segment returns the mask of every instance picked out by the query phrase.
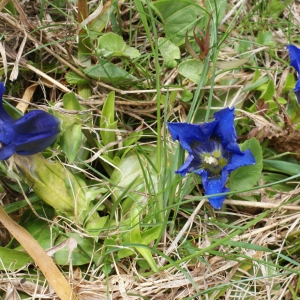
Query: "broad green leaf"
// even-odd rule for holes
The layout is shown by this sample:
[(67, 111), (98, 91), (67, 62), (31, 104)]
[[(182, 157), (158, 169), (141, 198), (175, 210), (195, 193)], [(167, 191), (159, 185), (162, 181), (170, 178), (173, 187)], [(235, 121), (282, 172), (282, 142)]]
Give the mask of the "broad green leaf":
[[(115, 202), (122, 195), (125, 197), (123, 194), (123, 190), (130, 186), (132, 190), (140, 191), (143, 187), (143, 181), (144, 183), (143, 175), (139, 161), (134, 151), (130, 151), (121, 161), (117, 169), (115, 169), (111, 176), (110, 180), (122, 188), (122, 189), (116, 188), (113, 192), (113, 198)], [(136, 196), (139, 198), (142, 198), (141, 194)]]
[[(75, 123), (68, 127), (63, 131), (60, 144), (64, 153), (67, 157), (70, 164), (73, 162), (76, 156), (83, 141), (84, 137), (82, 133), (81, 119), (77, 115), (70, 117)], [(81, 107), (78, 100), (73, 92), (64, 95), (63, 100), (64, 108), (68, 110), (76, 110), (80, 111)]]
[(101, 244), (97, 243), (93, 239), (85, 237), (84, 238), (75, 233), (69, 233), (65, 236), (62, 236), (55, 241), (55, 246), (56, 245), (65, 241), (69, 238), (75, 239), (77, 243), (77, 247), (70, 253), (67, 245), (63, 248), (54, 254), (54, 258), (57, 264), (62, 265), (70, 265), (69, 256), (71, 259), (72, 265), (80, 265), (89, 264), (92, 260), (95, 264), (100, 258), (101, 252), (97, 250), (101, 249)]
[(63, 104), (65, 109), (70, 110), (75, 110), (80, 111), (81, 109), (80, 103), (79, 102), (76, 96), (73, 92), (69, 92), (71, 93), (66, 93), (63, 97)]
[(159, 14), (162, 19), (164, 32), (166, 33), (166, 38), (172, 42), (176, 45), (180, 45), (184, 44), (186, 31), (188, 29), (190, 32), (194, 26), (199, 26), (199, 16), (203, 16), (203, 9), (196, 0), (184, 1), (170, 1), (158, 1), (154, 3), (155, 8), (158, 10)]
[(293, 0), (272, 0), (268, 2), (267, 12), (266, 10), (266, 12), (268, 17), (275, 19), (280, 15), (283, 13), (283, 12), (289, 5), (292, 1)]
[(84, 73), (88, 76), (94, 79), (103, 81), (104, 82), (109, 83), (128, 84), (136, 79), (135, 77), (131, 75), (123, 69), (111, 63), (104, 59), (99, 59), (99, 64), (94, 65), (84, 69)]
[(282, 91), (283, 94), (291, 91), (295, 88), (296, 82), (293, 74), (289, 73), (286, 78)]
[(287, 104), (287, 100), (281, 97), (277, 97), (277, 102), (282, 105), (283, 105)]
[(272, 34), (272, 32), (271, 31), (267, 31), (263, 32), (264, 31), (259, 31), (257, 36), (256, 41), (258, 44), (265, 45), (275, 45), (275, 42), (271, 39), (273, 39)]
[(109, 17), (110, 9), (112, 2), (106, 2), (105, 5), (104, 4), (102, 8), (99, 4), (99, 7), (96, 9), (101, 9), (101, 11), (88, 25), (89, 32), (91, 39), (96, 39), (105, 27), (108, 21)]
[(66, 129), (63, 134), (60, 144), (64, 153), (68, 159), (69, 163), (72, 163), (76, 157), (82, 142), (82, 133), (81, 128), (82, 130), (81, 124), (74, 124), (73, 126)]
[[(132, 229), (129, 234), (129, 242), (133, 244), (146, 244), (144, 240), (142, 238), (140, 233), (139, 218), (139, 214), (140, 210), (134, 206), (130, 212), (131, 218), (131, 225)], [(136, 246), (135, 249), (143, 256), (150, 266), (152, 270), (152, 271), (157, 272), (158, 270), (157, 266), (152, 256), (151, 252), (148, 248)]]
[(168, 68), (174, 68), (177, 66), (177, 62), (176, 59), (180, 59), (180, 50), (178, 46), (176, 46), (170, 41), (165, 38), (159, 38), (158, 41), (158, 45), (159, 49), (164, 61), (164, 65)]
[(248, 189), (253, 187), (257, 182), (261, 176), (262, 166), (263, 166), (262, 161), (262, 150), (259, 141), (254, 138), (246, 141), (240, 146), (242, 151), (248, 149), (249, 147), (256, 161), (255, 165), (243, 166), (233, 171), (230, 175), (229, 187), (231, 191), (240, 191)]
[(143, 135), (143, 131), (137, 131), (139, 132), (134, 132), (130, 133), (126, 139), (123, 143), (124, 146), (127, 147), (128, 147), (138, 141)]
[(241, 59), (240, 59), (232, 61), (218, 61), (216, 62), (216, 66), (221, 69), (232, 69), (237, 68), (241, 66), (246, 64), (250, 59), (251, 58), (243, 58)]
[[(116, 135), (117, 121), (115, 121), (115, 92), (113, 91), (108, 95), (102, 110), (102, 114), (100, 120), (100, 134), (102, 139), (102, 143), (104, 147), (105, 146), (112, 142), (114, 142), (116, 138)], [(114, 155), (112, 151), (108, 151), (107, 155), (112, 159)], [(107, 149), (112, 150), (113, 146)]]
[(269, 81), (269, 79), (267, 76), (260, 78), (254, 81), (253, 79), (253, 83), (252, 83), (244, 88), (243, 90), (244, 92), (248, 91), (255, 90), (259, 87), (264, 84), (268, 81)]
[(108, 32), (110, 33), (106, 33), (98, 39), (98, 47), (97, 51), (98, 55), (105, 57), (115, 56), (116, 57), (120, 57), (125, 56), (131, 58), (131, 59), (136, 58), (140, 56), (140, 52), (137, 49), (127, 46), (122, 37), (112, 32)]
[(255, 69), (255, 71), (253, 75), (252, 83), (253, 83), (260, 79), (261, 77), (261, 71), (259, 69)]
[(22, 251), (15, 250), (2, 247), (0, 247), (0, 270), (2, 271), (6, 270), (7, 271), (12, 271), (23, 268), (25, 266), (29, 263), (33, 262), (33, 259), (26, 252)]
[(269, 80), (268, 84), (266, 85), (262, 85), (258, 90), (262, 91), (260, 98), (264, 99), (265, 101), (272, 100), (275, 93), (275, 88), (273, 80)]
[(300, 165), (298, 164), (293, 163), (285, 161), (279, 160), (263, 160), (264, 165), (264, 169), (266, 169), (274, 171), (279, 171), (286, 174), (291, 175), (295, 175), (300, 174)]
[(28, 206), (28, 201), (32, 204), (33, 204), (38, 201), (40, 201), (40, 200), (36, 195), (32, 195), (34, 196), (27, 197), (27, 200), (18, 200), (17, 202), (13, 202), (3, 206), (4, 211), (9, 214), (17, 211), (23, 208)]
[(182, 92), (181, 99), (182, 101), (187, 102), (191, 100), (192, 100), (193, 96), (193, 93), (190, 91), (186, 89), (185, 88)]
[(72, 72), (68, 72), (65, 77), (68, 83), (71, 84), (75, 85), (76, 84), (87, 84), (89, 83), (88, 80), (87, 80), (79, 75), (79, 74), (76, 73), (71, 71)]
[(183, 62), (178, 65), (178, 72), (185, 77), (189, 79), (195, 83), (198, 83), (200, 79), (200, 76), (202, 72), (203, 68), (203, 64), (200, 60), (194, 59), (190, 59)]
[[(75, 221), (81, 224), (85, 224), (87, 229), (93, 229), (93, 233), (97, 228), (97, 223), (98, 221), (100, 231), (102, 222), (97, 212), (95, 212), (91, 215), (88, 213), (93, 209), (93, 205), (88, 200), (85, 195), (85, 191), (88, 189), (85, 183), (82, 179), (75, 175), (58, 162), (54, 162), (50, 160), (46, 160), (41, 154), (34, 154), (36, 155), (25, 156), (15, 155), (15, 163), (18, 167), (23, 178), (32, 186), (33, 192), (49, 205), (53, 207), (56, 211), (70, 219)], [(92, 227), (88, 227), (90, 223)]]
[[(288, 177), (285, 175), (272, 172), (264, 172), (263, 174), (262, 172), (261, 179), (263, 180), (263, 184), (280, 181), (285, 179)], [(290, 191), (295, 189), (296, 188), (296, 184), (294, 183), (289, 183), (283, 182), (275, 185), (271, 185), (274, 190), (279, 190), (283, 192), (290, 192)]]
[(53, 208), (46, 205), (35, 205), (35, 212), (39, 215), (37, 216), (30, 208), (23, 213), (19, 222), (19, 225), (26, 229), (41, 246), (44, 250), (48, 249), (52, 247), (52, 242), (57, 236), (57, 231), (54, 226), (51, 230), (49, 224), (45, 219), (53, 220), (55, 213)]

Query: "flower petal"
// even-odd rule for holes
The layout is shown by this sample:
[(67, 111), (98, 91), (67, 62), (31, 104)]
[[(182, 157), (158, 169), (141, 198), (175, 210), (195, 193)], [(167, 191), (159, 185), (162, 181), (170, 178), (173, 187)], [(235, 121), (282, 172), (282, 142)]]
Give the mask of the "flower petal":
[(207, 141), (216, 124), (215, 122), (205, 123), (201, 125), (196, 124), (182, 123), (177, 123), (173, 122), (175, 123), (167, 123), (168, 127), (169, 130), (173, 140), (178, 140), (183, 148), (191, 153), (192, 152), (192, 148), (193, 143), (197, 142), (199, 143)]
[(4, 82), (0, 82), (0, 124), (4, 122), (12, 122), (14, 121), (12, 117), (6, 112), (3, 106), (2, 99), (2, 97), (3, 95), (6, 90), (5, 85), (4, 87)]
[(16, 121), (15, 122), (13, 126), (14, 129), (17, 134), (22, 134), (30, 136), (33, 134), (44, 133), (51, 133), (55, 134), (59, 133), (59, 125), (60, 123), (58, 119), (52, 115), (46, 112), (39, 110), (35, 110), (28, 113)]
[[(227, 192), (229, 191), (229, 189), (225, 187), (226, 182), (228, 177), (228, 173), (227, 172), (223, 170), (220, 177), (208, 177), (208, 173), (205, 169), (202, 174), (202, 182), (205, 192), (207, 196), (211, 195), (216, 194)], [(221, 209), (223, 203), (226, 198), (226, 196), (215, 196), (211, 197), (208, 197), (209, 203), (216, 209)]]
[(15, 133), (12, 127), (13, 126), (11, 122), (6, 122), (1, 124), (1, 121), (0, 124), (0, 142), (2, 146), (3, 147), (13, 142), (15, 138)]
[(246, 149), (248, 150), (241, 152), (241, 154), (237, 154), (233, 153), (228, 164), (224, 169), (226, 169), (229, 173), (234, 170), (242, 166), (252, 165), (256, 163), (256, 161), (250, 149)]
[(300, 64), (300, 49), (297, 47), (293, 45), (288, 45), (287, 48), (289, 52), (290, 58), (290, 65), (295, 68), (298, 74), (298, 79), (296, 83), (296, 85), (293, 91), (294, 91), (297, 97), (298, 103), (300, 104)]
[(295, 68), (298, 74), (300, 73), (300, 49), (297, 47), (293, 45), (288, 45), (287, 48), (289, 52), (291, 62), (290, 63), (291, 66)]
[(58, 135), (46, 134), (41, 134), (32, 137), (21, 143), (18, 143), (16, 147), (16, 153), (20, 155), (30, 155), (38, 153), (43, 151), (48, 147), (56, 140), (57, 136)]
[(202, 175), (203, 169), (198, 169), (200, 164), (196, 161), (195, 160), (194, 156), (191, 154), (189, 154), (186, 160), (182, 166), (176, 171), (176, 174), (179, 174), (184, 177), (186, 174), (187, 173), (193, 172), (199, 175)]
[(2, 148), (0, 150), (0, 160), (5, 160), (12, 156), (15, 152), (16, 148), (16, 145), (14, 144), (10, 144), (6, 146), (2, 146)]
[(221, 141), (223, 146), (227, 151), (231, 151), (237, 153), (241, 153), (240, 149), (236, 141), (237, 137), (234, 125), (234, 108), (226, 108), (214, 113), (214, 116), (217, 122), (217, 124), (213, 133), (213, 137), (214, 137)]
[(14, 142), (16, 145), (16, 153), (23, 155), (29, 155), (37, 153), (42, 151), (52, 144), (57, 137), (59, 133), (59, 127), (60, 123), (58, 119), (50, 114), (46, 112), (38, 110), (30, 112), (16, 121), (12, 126), (15, 133), (15, 138)]

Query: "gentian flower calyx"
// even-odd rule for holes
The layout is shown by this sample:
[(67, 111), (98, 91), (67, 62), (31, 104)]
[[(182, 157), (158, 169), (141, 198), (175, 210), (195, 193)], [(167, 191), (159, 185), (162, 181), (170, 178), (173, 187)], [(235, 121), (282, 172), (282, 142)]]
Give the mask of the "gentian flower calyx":
[(3, 82), (0, 82), (0, 160), (6, 160), (15, 153), (22, 155), (31, 155), (42, 151), (52, 144), (57, 137), (60, 131), (60, 123), (57, 118), (46, 112), (39, 110), (35, 110), (31, 111), (17, 120), (14, 120), (4, 109), (2, 101), (2, 97), (5, 91), (5, 87)]
[(290, 58), (290, 64), (293, 68), (294, 67), (298, 74), (298, 79), (296, 83), (296, 85), (293, 91), (294, 91), (297, 97), (298, 102), (300, 105), (300, 49), (297, 47), (293, 45), (288, 45), (287, 48), (289, 52)]
[[(225, 187), (229, 174), (234, 170), (241, 166), (245, 166), (255, 164), (255, 159), (249, 149), (245, 151), (241, 151), (236, 141), (237, 137), (234, 125), (234, 108), (226, 108), (214, 114), (215, 120), (211, 122), (200, 124), (178, 123), (168, 123), (168, 128), (173, 139), (179, 141), (182, 148), (188, 151), (188, 156), (185, 163), (175, 172), (183, 176), (187, 173), (195, 173), (201, 176), (203, 185), (206, 195), (210, 195), (224, 193), (230, 190)], [(212, 196), (208, 198), (211, 205), (216, 209), (220, 209), (226, 197), (227, 196)]]

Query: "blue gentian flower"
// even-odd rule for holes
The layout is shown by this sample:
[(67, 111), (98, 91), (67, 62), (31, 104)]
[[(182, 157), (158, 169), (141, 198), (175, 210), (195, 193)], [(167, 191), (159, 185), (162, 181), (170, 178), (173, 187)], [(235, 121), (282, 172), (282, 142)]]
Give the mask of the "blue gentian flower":
[(293, 68), (294, 67), (298, 74), (298, 80), (296, 83), (296, 85), (293, 91), (294, 91), (297, 97), (298, 102), (300, 105), (300, 76), (299, 78), (300, 72), (300, 49), (297, 47), (293, 45), (288, 45), (287, 48), (289, 52), (290, 58), (290, 64)]
[[(188, 173), (194, 173), (199, 174), (202, 178), (202, 182), (206, 195), (218, 194), (230, 191), (225, 186), (230, 172), (240, 167), (255, 164), (255, 159), (249, 149), (245, 151), (241, 151), (236, 141), (237, 137), (234, 125), (234, 108), (226, 108), (214, 114), (215, 121), (201, 124), (177, 123), (168, 123), (168, 128), (173, 139), (179, 141), (183, 149), (188, 150), (188, 156), (185, 163), (175, 172), (184, 176)], [(213, 196), (208, 198), (211, 205), (216, 209), (220, 209), (226, 197), (227, 196)]]
[(57, 118), (46, 112), (39, 110), (35, 110), (31, 111), (17, 120), (14, 120), (5, 110), (2, 103), (2, 97), (5, 91), (5, 87), (3, 82), (0, 82), (0, 160), (6, 160), (15, 153), (22, 155), (30, 155), (35, 154), (44, 150), (54, 142), (58, 135), (60, 130), (60, 123)]

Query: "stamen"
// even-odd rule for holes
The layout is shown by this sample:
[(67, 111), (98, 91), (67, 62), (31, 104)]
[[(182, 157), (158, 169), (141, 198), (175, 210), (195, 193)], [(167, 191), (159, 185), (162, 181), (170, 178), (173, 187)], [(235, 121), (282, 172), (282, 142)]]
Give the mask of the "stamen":
[(211, 156), (209, 157), (205, 156), (204, 159), (205, 162), (210, 165), (214, 166), (218, 166), (219, 162), (217, 158), (216, 160), (216, 158)]

